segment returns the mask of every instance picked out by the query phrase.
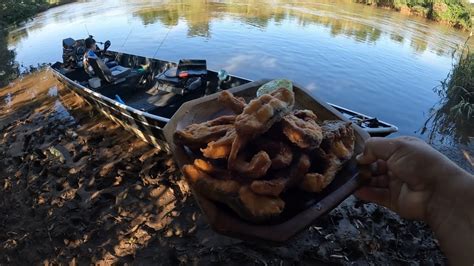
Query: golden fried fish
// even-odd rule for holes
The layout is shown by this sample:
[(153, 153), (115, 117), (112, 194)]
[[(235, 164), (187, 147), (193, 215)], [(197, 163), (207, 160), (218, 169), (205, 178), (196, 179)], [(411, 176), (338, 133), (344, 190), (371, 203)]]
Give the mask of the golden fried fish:
[(321, 144), (323, 137), (323, 133), (321, 127), (317, 124), (315, 120), (316, 116), (312, 111), (307, 110), (303, 111), (298, 111), (294, 113), (285, 115), (281, 121), (283, 132), (290, 141), (291, 142), (300, 148), (305, 149), (313, 149), (317, 148)]
[(239, 97), (235, 97), (231, 92), (226, 91), (222, 91), (219, 95), (218, 97), (218, 101), (220, 102), (225, 106), (229, 107), (233, 112), (237, 114), (241, 114), (243, 111), (246, 105), (246, 103), (244, 99)]

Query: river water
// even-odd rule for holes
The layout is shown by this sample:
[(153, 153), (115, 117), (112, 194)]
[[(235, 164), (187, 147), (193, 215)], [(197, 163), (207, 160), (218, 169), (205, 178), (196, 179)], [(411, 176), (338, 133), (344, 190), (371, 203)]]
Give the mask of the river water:
[(402, 15), (396, 12), (371, 7), (349, 1), (328, 1), (324, 0), (306, 1), (259, 1), (253, 0), (241, 1), (148, 1), (126, 0), (122, 1), (83, 1), (54, 8), (36, 16), (33, 20), (10, 32), (8, 39), (8, 47), (16, 51), (16, 61), (24, 67), (61, 60), (61, 40), (66, 37), (83, 38), (90, 34), (100, 41), (111, 40), (113, 50), (176, 61), (182, 58), (206, 58), (210, 69), (225, 69), (232, 74), (255, 80), (262, 78), (287, 78), (306, 87), (314, 94), (325, 100), (378, 118), (397, 125), (403, 135), (420, 135), (416, 131), (422, 127), (430, 108), (439, 101), (439, 96), (432, 91), (446, 76), (452, 67), (452, 53), (467, 37), (466, 33), (416, 17)]

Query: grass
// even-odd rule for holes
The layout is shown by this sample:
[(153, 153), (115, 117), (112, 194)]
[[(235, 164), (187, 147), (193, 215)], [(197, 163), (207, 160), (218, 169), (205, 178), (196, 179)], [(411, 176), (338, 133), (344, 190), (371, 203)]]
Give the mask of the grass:
[(455, 27), (467, 30), (471, 29), (473, 26), (473, 5), (466, 0), (355, 0), (356, 2), (371, 5), (375, 5), (381, 7), (388, 7), (403, 12), (425, 17), (432, 20), (449, 24)]
[(469, 142), (469, 139), (474, 132), (474, 52), (470, 51), (467, 40), (459, 52), (459, 59), (454, 65), (452, 70), (447, 77), (436, 90), (441, 98), (438, 108), (433, 108), (430, 117), (426, 123), (423, 132), (427, 130), (427, 125), (432, 121), (432, 128), (429, 133), (429, 137), (432, 141), (439, 133), (443, 136), (450, 136), (463, 143)]

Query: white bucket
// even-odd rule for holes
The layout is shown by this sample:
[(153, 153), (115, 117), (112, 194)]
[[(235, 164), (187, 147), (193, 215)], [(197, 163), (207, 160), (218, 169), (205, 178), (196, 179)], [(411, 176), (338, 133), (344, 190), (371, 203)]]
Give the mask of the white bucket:
[(100, 78), (95, 77), (90, 79), (89, 80), (89, 86), (94, 89), (96, 89), (100, 87), (101, 86), (101, 82)]

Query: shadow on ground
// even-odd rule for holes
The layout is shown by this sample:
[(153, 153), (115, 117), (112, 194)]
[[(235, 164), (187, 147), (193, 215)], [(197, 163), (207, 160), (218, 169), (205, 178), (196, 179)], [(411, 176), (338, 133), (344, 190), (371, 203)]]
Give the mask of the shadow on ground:
[(65, 89), (45, 70), (16, 81), (0, 91), (0, 263), (26, 264), (103, 263), (126, 263), (172, 265), (179, 264), (207, 264), (211, 263), (276, 265), (302, 263), (306, 264), (350, 264), (354, 262), (381, 264), (392, 262), (405, 263), (444, 263), (445, 259), (428, 229), (422, 223), (403, 221), (387, 210), (368, 204), (362, 204), (351, 198), (282, 247), (276, 247), (231, 239), (214, 233), (207, 225), (171, 157), (144, 143), (94, 111), (78, 97)]

